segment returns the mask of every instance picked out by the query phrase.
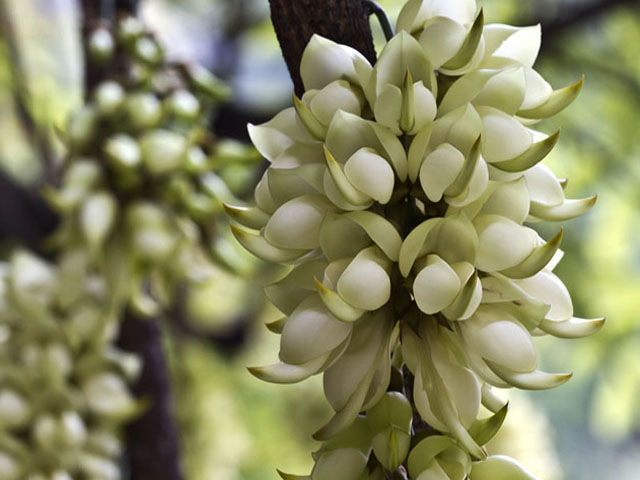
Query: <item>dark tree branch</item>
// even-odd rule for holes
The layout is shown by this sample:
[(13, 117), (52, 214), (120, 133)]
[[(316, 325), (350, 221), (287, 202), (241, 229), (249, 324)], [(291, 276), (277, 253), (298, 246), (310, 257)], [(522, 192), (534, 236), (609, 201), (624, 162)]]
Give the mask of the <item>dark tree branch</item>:
[(293, 82), (296, 94), (302, 96), (304, 89), (300, 75), (300, 62), (304, 48), (314, 33), (331, 39), (336, 42), (350, 46), (361, 52), (371, 63), (375, 63), (376, 57), (370, 25), (368, 11), (363, 2), (356, 0), (270, 0), (272, 22)]
[[(142, 415), (127, 426), (125, 434), (130, 478), (134, 480), (180, 480), (184, 478), (180, 463), (178, 433), (173, 414), (172, 392), (159, 323), (158, 319), (142, 319), (127, 310), (122, 320), (120, 335), (118, 342), (119, 347), (138, 356), (143, 364), (142, 374), (133, 387), (133, 391), (137, 398), (147, 401), (150, 407)], [(83, 38), (103, 21), (114, 20), (100, 18), (103, 12), (101, 0), (82, 0), (83, 14)], [(85, 95), (89, 96), (93, 88), (101, 79), (104, 72), (95, 69), (87, 60), (85, 66)], [(137, 0), (116, 0), (114, 13), (135, 13)]]
[(118, 345), (124, 350), (136, 354), (141, 359), (143, 367), (141, 376), (133, 387), (133, 392), (136, 397), (149, 403), (149, 408), (143, 415), (128, 425), (126, 429), (126, 440), (131, 480), (180, 480), (184, 479), (179, 460), (178, 435), (174, 420), (171, 387), (159, 323), (157, 319), (142, 319), (127, 311), (122, 323)]
[(29, 191), (18, 184), (4, 172), (0, 170), (0, 239), (14, 241), (46, 258), (50, 255), (43, 248), (43, 240), (53, 233), (58, 224), (58, 217), (41, 197)]
[(637, 7), (640, 5), (637, 0), (601, 0), (590, 3), (582, 4), (578, 8), (572, 4), (564, 9), (563, 15), (556, 18), (549, 18), (542, 15), (535, 19), (525, 19), (520, 24), (534, 24), (540, 22), (543, 27), (543, 37), (545, 43), (553, 43), (558, 41), (564, 33), (576, 26), (600, 17), (614, 8), (628, 5)]

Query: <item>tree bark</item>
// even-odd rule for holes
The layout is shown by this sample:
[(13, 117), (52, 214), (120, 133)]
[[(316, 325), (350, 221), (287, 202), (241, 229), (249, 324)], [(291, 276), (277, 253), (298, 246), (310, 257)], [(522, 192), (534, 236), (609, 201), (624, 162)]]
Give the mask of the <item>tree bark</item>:
[(304, 49), (313, 34), (319, 34), (336, 42), (350, 46), (359, 51), (373, 64), (376, 59), (376, 55), (369, 20), (368, 10), (362, 1), (358, 0), (270, 0), (272, 22), (295, 88), (296, 95), (302, 96), (304, 89), (300, 73), (300, 62)]
[(126, 429), (126, 440), (130, 479), (135, 480), (183, 480), (183, 475), (179, 459), (178, 434), (174, 419), (170, 380), (163, 346), (161, 329), (157, 319), (142, 319), (129, 312), (125, 312), (117, 345), (124, 350), (136, 354), (141, 360), (143, 365), (142, 374), (133, 387), (133, 392), (138, 399), (149, 402), (149, 407), (144, 414), (128, 425)]

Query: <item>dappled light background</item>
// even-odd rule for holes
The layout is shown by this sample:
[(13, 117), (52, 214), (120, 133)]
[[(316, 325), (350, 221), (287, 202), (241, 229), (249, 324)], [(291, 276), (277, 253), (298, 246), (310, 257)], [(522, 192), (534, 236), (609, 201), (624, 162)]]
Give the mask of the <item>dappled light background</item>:
[[(544, 370), (574, 370), (574, 379), (556, 390), (531, 394), (518, 393), (504, 431), (490, 449), (516, 457), (546, 480), (603, 479), (630, 480), (640, 478), (640, 203), (640, 4), (634, 1), (592, 0), (478, 0), (488, 21), (520, 25), (542, 22), (543, 45), (536, 69), (556, 88), (572, 83), (584, 74), (587, 81), (578, 102), (540, 128), (548, 134), (561, 127), (561, 140), (546, 162), (558, 176), (568, 178), (568, 197), (580, 197), (598, 193), (598, 204), (588, 215), (562, 224), (540, 227), (545, 239), (564, 228), (563, 250), (568, 253), (556, 271), (571, 291), (577, 317), (608, 316), (607, 324), (599, 334), (582, 340), (552, 340), (539, 343)], [(329, 416), (318, 377), (296, 386), (274, 386), (252, 378), (244, 366), (271, 362), (276, 356), (278, 339), (262, 325), (279, 315), (266, 304), (260, 288), (282, 273), (255, 260), (230, 243), (227, 247), (230, 269), (221, 270), (212, 282), (186, 294), (189, 325), (165, 338), (172, 366), (185, 461), (189, 480), (276, 480), (275, 468), (306, 474), (312, 463), (308, 453), (315, 447), (309, 437)], [(77, 7), (73, 0), (1, 0), (14, 33), (13, 44), (19, 54), (19, 70), (10, 60), (10, 46), (5, 37), (0, 45), (0, 166), (20, 182), (37, 191), (47, 157), (63, 154), (54, 132), (81, 98), (82, 64)], [(142, 0), (141, 13), (174, 58), (199, 60), (233, 85), (234, 97), (212, 120), (222, 134), (244, 139), (246, 122), (262, 122), (290, 103), (291, 83), (270, 23), (268, 0)], [(225, 179), (237, 195), (248, 199), (258, 173), (241, 167), (224, 171)], [(394, 21), (403, 1), (380, 0)], [(27, 104), (36, 126), (25, 124), (21, 109)], [(372, 18), (378, 48), (383, 42), (381, 29)]]

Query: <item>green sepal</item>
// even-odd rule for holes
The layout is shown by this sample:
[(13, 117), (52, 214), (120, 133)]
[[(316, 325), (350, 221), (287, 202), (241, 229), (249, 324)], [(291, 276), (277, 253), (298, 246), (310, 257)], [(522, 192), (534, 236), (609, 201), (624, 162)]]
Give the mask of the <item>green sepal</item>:
[(353, 322), (361, 318), (365, 311), (352, 306), (344, 300), (342, 298), (339, 294), (329, 289), (316, 278), (315, 279), (316, 288), (324, 304), (334, 317), (344, 322)]
[(400, 251), (402, 244), (402, 238), (393, 224), (383, 217), (370, 211), (356, 211), (344, 214), (345, 217), (353, 221), (362, 227), (371, 239), (385, 254), (391, 261), (398, 262)]
[(553, 238), (543, 245), (534, 249), (532, 253), (519, 264), (499, 272), (507, 277), (515, 279), (521, 279), (531, 277), (543, 269), (551, 260), (559, 248), (563, 237), (563, 232), (561, 229)]
[(453, 303), (442, 310), (443, 315), (450, 320), (456, 320), (460, 319), (467, 309), (475, 291), (479, 280), (477, 272), (474, 272), (469, 278), (460, 291), (454, 300)]
[(483, 9), (480, 10), (461, 47), (454, 57), (447, 61), (442, 67), (444, 70), (456, 70), (462, 68), (470, 62), (474, 55), (477, 49), (482, 36), (484, 25), (484, 16)]
[(277, 472), (281, 478), (281, 479), (286, 480), (311, 480), (311, 476), (302, 476), (291, 474), (286, 473), (279, 470), (277, 470)]
[(258, 367), (247, 367), (249, 372), (256, 377), (266, 382), (280, 384), (288, 384), (297, 383), (319, 372), (330, 354), (329, 353), (306, 363), (299, 365), (292, 365), (282, 362), (266, 366)]
[(438, 455), (455, 444), (455, 440), (451, 437), (442, 435), (432, 435), (419, 442), (411, 451), (408, 458), (408, 465), (409, 473), (412, 478), (417, 478)]
[(281, 334), (288, 317), (285, 316), (277, 320), (265, 324), (268, 330), (274, 333)]
[(482, 401), (482, 405), (495, 414), (503, 408), (508, 403), (502, 399), (492, 391), (490, 386), (487, 383), (483, 384), (481, 389)]
[(292, 96), (294, 108), (300, 120), (312, 137), (318, 140), (322, 141), (326, 138), (327, 129), (316, 117), (310, 109), (294, 94)]
[(484, 359), (485, 362), (494, 373), (503, 381), (515, 387), (525, 390), (542, 390), (554, 388), (567, 382), (572, 377), (572, 373), (550, 373), (537, 370), (525, 373), (515, 372), (490, 360)]
[(305, 250), (300, 250), (284, 249), (276, 247), (270, 244), (263, 236), (254, 234), (231, 224), (231, 230), (235, 238), (248, 250), (256, 256), (271, 263), (287, 263), (296, 260), (308, 252)]
[(487, 418), (479, 419), (474, 422), (469, 430), (469, 432), (476, 442), (480, 445), (484, 445), (492, 439), (497, 433), (505, 420), (509, 405), (508, 401), (500, 410), (493, 415)]
[(571, 85), (553, 92), (548, 100), (540, 106), (530, 109), (517, 112), (517, 116), (528, 119), (536, 119), (547, 118), (560, 112), (572, 103), (577, 97), (582, 89), (584, 82), (584, 75), (578, 81)]
[(523, 153), (515, 158), (493, 163), (490, 165), (506, 172), (519, 172), (524, 171), (534, 166), (545, 158), (550, 153), (557, 143), (560, 133), (559, 129), (557, 132), (543, 140), (535, 143)]
[(362, 193), (355, 188), (348, 179), (337, 161), (333, 156), (326, 146), (324, 146), (324, 153), (327, 166), (330, 174), (337, 188), (347, 201), (355, 206), (366, 208), (373, 200), (368, 196)]
[(412, 140), (408, 153), (408, 173), (410, 181), (414, 183), (417, 181), (422, 164), (426, 156), (427, 149), (429, 145), (430, 140), (433, 129), (433, 122), (420, 131)]
[(530, 207), (530, 215), (545, 221), (565, 221), (583, 215), (593, 207), (597, 200), (597, 195), (581, 199), (566, 199), (562, 204), (555, 206), (548, 206), (531, 200)]
[(478, 137), (466, 158), (461, 171), (453, 182), (445, 191), (446, 197), (455, 197), (461, 194), (469, 184), (477, 164), (480, 157), (481, 137)]
[(406, 278), (409, 274), (421, 250), (423, 245), (431, 231), (442, 222), (443, 218), (433, 218), (426, 220), (414, 228), (404, 240), (399, 255), (399, 266), (401, 274)]
[(258, 230), (265, 226), (271, 216), (256, 206), (252, 207), (242, 206), (236, 206), (225, 204), (223, 204), (224, 209), (231, 219), (239, 224), (248, 228)]
[(414, 82), (410, 70), (407, 69), (405, 76), (403, 92), (402, 93), (402, 101), (400, 121), (400, 127), (402, 131), (407, 132), (411, 130), (415, 123)]
[(574, 317), (567, 320), (558, 322), (546, 319), (543, 319), (538, 326), (538, 328), (548, 334), (561, 338), (578, 338), (588, 336), (598, 331), (604, 324), (606, 320), (605, 317), (593, 319), (582, 319)]

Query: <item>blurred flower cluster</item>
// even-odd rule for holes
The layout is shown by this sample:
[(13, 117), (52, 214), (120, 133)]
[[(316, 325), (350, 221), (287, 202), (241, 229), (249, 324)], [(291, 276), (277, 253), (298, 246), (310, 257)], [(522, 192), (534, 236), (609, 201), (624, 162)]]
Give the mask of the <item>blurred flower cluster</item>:
[[(303, 55), (300, 70), (306, 93), (270, 121), (248, 129), (254, 144), (271, 163), (255, 190), (256, 206), (227, 206), (237, 239), (252, 253), (270, 262), (291, 265), (288, 275), (266, 289), (268, 298), (286, 317), (267, 326), (282, 335), (278, 364), (250, 369), (258, 377), (275, 383), (293, 383), (323, 372), (325, 395), (336, 415), (313, 436), (322, 442), (311, 477), (281, 476), (316, 480), (384, 478), (385, 471), (407, 471), (410, 478), (474, 479), (533, 478), (519, 464), (503, 456), (488, 457), (483, 446), (499, 429), (508, 409), (493, 388), (547, 389), (563, 384), (571, 375), (541, 372), (532, 336), (548, 334), (569, 339), (597, 332), (605, 319), (575, 319), (570, 294), (552, 270), (561, 259), (561, 232), (546, 242), (524, 223), (567, 220), (586, 213), (596, 198), (565, 199), (565, 183), (540, 163), (556, 144), (559, 134), (546, 135), (530, 127), (566, 108), (580, 92), (582, 81), (556, 91), (533, 69), (540, 45), (540, 26), (486, 25), (473, 0), (408, 0), (398, 17), (397, 34), (386, 43), (374, 67), (357, 51), (318, 36), (312, 37)], [(415, 419), (424, 420), (430, 428), (420, 430)]]
[(101, 25), (87, 36), (88, 68), (94, 75), (86, 104), (73, 114), (61, 135), (68, 151), (63, 163), (61, 186), (46, 186), (44, 195), (61, 220), (58, 230), (49, 241), (54, 260), (48, 263), (25, 251), (18, 251), (2, 267), (0, 305), (0, 479), (60, 480), (85, 478), (111, 480), (121, 479), (122, 427), (146, 407), (131, 395), (128, 384), (137, 378), (141, 366), (138, 357), (118, 350), (115, 344), (125, 309), (139, 317), (154, 317), (171, 306), (180, 285), (203, 281), (213, 273), (219, 232), (226, 221), (221, 204), (235, 198), (216, 171), (231, 162), (249, 162), (256, 157), (252, 149), (217, 139), (207, 126), (212, 109), (229, 94), (227, 87), (201, 66), (170, 63), (152, 34), (135, 18), (126, 16), (113, 25)]

